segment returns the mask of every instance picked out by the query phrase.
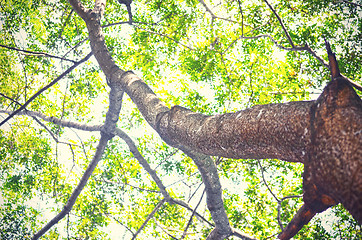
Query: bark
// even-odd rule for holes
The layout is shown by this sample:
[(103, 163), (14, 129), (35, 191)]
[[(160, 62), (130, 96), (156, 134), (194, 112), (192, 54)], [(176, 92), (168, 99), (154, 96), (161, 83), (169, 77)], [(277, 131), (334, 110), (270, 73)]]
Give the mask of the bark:
[[(206, 187), (208, 207), (215, 222), (215, 229), (209, 234), (209, 239), (223, 239), (232, 233), (223, 204), (221, 187), (215, 165), (209, 155), (214, 155), (232, 158), (251, 158), (255, 159), (274, 158), (287, 161), (300, 162), (305, 164), (304, 181), (304, 197), (305, 205), (285, 230), (295, 234), (298, 230), (293, 230), (306, 224), (316, 212), (320, 212), (335, 204), (341, 202), (361, 224), (362, 182), (361, 165), (362, 147), (362, 105), (361, 100), (345, 78), (340, 77), (332, 81), (325, 89), (319, 99), (315, 101), (262, 105), (234, 113), (229, 113), (211, 116), (195, 113), (183, 107), (175, 106), (171, 109), (167, 108), (159, 99), (144, 81), (131, 72), (122, 70), (116, 65), (105, 45), (104, 38), (99, 21), (102, 11), (102, 1), (96, 1), (97, 12), (85, 10), (74, 0), (70, 0), (74, 8), (86, 22), (89, 32), (90, 43), (93, 53), (106, 76), (112, 89), (118, 89), (127, 93), (136, 105), (146, 120), (168, 144), (182, 150), (192, 158), (199, 169)], [(293, 236), (282, 234), (284, 240)]]
[(344, 78), (338, 78), (327, 85), (327, 86), (311, 110), (312, 114), (311, 125), (312, 141), (307, 150), (309, 157), (304, 166), (304, 202), (317, 212), (323, 211), (328, 207), (337, 203), (341, 202), (359, 223), (362, 223), (362, 101), (352, 88)]
[(290, 102), (292, 103), (261, 105), (237, 112), (211, 116), (195, 113), (185, 108), (178, 106), (173, 107), (170, 111), (160, 116), (158, 129), (159, 133), (164, 140), (173, 145), (185, 145), (190, 148), (208, 155), (215, 155), (230, 158), (248, 158), (255, 159), (276, 158), (288, 161), (303, 162), (306, 156), (306, 147), (310, 142), (310, 133), (309, 128), (310, 114), (309, 110), (314, 102)]

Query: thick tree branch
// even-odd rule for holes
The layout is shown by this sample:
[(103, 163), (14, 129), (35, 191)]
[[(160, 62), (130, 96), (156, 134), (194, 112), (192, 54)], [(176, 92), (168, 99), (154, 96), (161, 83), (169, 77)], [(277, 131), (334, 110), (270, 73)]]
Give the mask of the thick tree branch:
[[(221, 187), (215, 164), (209, 155), (214, 155), (232, 158), (275, 158), (283, 160), (307, 163), (307, 173), (314, 177), (318, 176), (311, 170), (313, 165), (327, 159), (318, 153), (318, 147), (325, 147), (324, 142), (315, 142), (318, 144), (312, 144), (312, 136), (317, 128), (321, 132), (327, 129), (319, 129), (317, 125), (313, 125), (316, 117), (316, 113), (322, 112), (318, 103), (324, 100), (324, 96), (331, 96), (339, 92), (326, 90), (326, 94), (317, 101), (262, 105), (234, 113), (211, 116), (195, 113), (182, 107), (176, 106), (170, 109), (165, 106), (145, 82), (130, 71), (126, 72), (118, 67), (106, 47), (98, 16), (85, 19), (89, 32), (89, 37), (92, 50), (99, 64), (107, 77), (110, 86), (117, 86), (127, 93), (150, 125), (154, 128), (169, 145), (179, 148), (192, 158), (201, 173), (207, 194), (207, 204), (215, 224), (215, 229), (209, 234), (208, 239), (223, 239), (233, 234), (223, 204)], [(315, 197), (312, 192), (313, 184), (307, 185), (306, 192), (312, 193), (309, 198), (304, 197), (312, 207), (313, 201), (322, 201), (319, 196)], [(360, 123), (356, 115), (350, 114), (353, 124), (352, 129), (341, 129), (353, 135)], [(355, 202), (344, 201), (345, 205), (352, 213)], [(328, 198), (324, 205), (320, 205), (322, 210), (335, 203)], [(349, 103), (358, 108), (358, 101), (354, 95)], [(354, 149), (358, 139), (354, 136), (350, 139)], [(302, 47), (294, 48), (292, 50), (307, 50)], [(329, 153), (323, 150), (323, 154), (327, 156), (333, 152)], [(322, 125), (323, 120), (319, 120), (318, 124)], [(345, 90), (352, 96), (351, 90)], [(333, 86), (328, 89), (339, 89)], [(304, 176), (304, 179), (311, 180)]]
[(230, 158), (249, 158), (256, 159), (275, 158), (288, 161), (303, 162), (306, 156), (306, 152), (305, 147), (309, 144), (310, 140), (309, 119), (310, 119), (309, 112), (313, 102), (290, 102), (292, 103), (260, 105), (238, 112), (211, 116), (195, 113), (185, 108), (178, 106), (173, 107), (170, 111), (164, 114), (160, 119), (158, 132), (165, 141), (174, 146), (181, 144), (190, 148), (208, 155), (215, 155)]
[(70, 4), (71, 4), (73, 8), (81, 18), (85, 20), (88, 16), (89, 17), (88, 13), (89, 9), (85, 8), (81, 2), (82, 1), (76, 0), (68, 0)]

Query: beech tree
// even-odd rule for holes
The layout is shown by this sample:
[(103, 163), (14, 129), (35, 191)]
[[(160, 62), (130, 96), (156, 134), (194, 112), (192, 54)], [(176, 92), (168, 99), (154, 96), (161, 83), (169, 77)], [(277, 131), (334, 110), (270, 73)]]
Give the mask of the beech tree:
[(1, 239), (167, 239), (303, 239), (360, 239), (362, 218), (362, 103), (360, 98), (362, 73), (362, 1), (246, 1), (238, 0), (218, 1), (190, 0), (170, 1), (152, 0), (148, 1), (64, 0), (56, 1), (36, 0), (14, 1), (1, 2), (0, 62), (0, 120), (1, 198), (0, 221)]

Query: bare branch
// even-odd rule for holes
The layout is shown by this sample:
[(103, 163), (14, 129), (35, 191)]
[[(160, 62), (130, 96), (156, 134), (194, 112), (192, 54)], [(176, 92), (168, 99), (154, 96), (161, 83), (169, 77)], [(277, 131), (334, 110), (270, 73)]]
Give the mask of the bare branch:
[(362, 9), (362, 5), (360, 4), (355, 3), (350, 1), (345, 0), (341, 0), (344, 2), (348, 4), (355, 5), (353, 6), (361, 7)]
[(30, 56), (47, 57), (58, 59), (71, 62), (73, 63), (77, 63), (76, 61), (66, 58), (57, 56), (42, 52), (30, 51), (17, 48), (4, 45), (0, 44), (0, 48), (1, 47), (13, 50), (24, 53), (24, 55)]
[(279, 200), (274, 194), (270, 188), (268, 184), (265, 179), (264, 172), (263, 168), (259, 159), (258, 158), (258, 163), (261, 170), (262, 176), (263, 181), (266, 186), (268, 190), (277, 202), (279, 202)]
[(57, 214), (54, 218), (39, 231), (32, 237), (32, 240), (34, 240), (38, 239), (44, 234), (53, 226), (56, 224), (68, 214), (72, 208), (76, 201), (76, 200), (83, 189), (98, 163), (101, 158), (104, 151), (107, 143), (110, 138), (109, 135), (101, 134), (101, 139), (100, 137), (99, 143), (97, 147), (96, 152), (91, 162), (88, 166), (76, 188), (73, 191), (62, 211)]
[(154, 215), (163, 204), (164, 204), (166, 200), (164, 197), (155, 207), (153, 210), (148, 216), (141, 226), (136, 232), (133, 236), (132, 239), (132, 240), (136, 239), (137, 235), (139, 234), (149, 221)]
[(138, 161), (143, 168), (149, 173), (159, 188), (165, 199), (168, 201), (170, 200), (170, 197), (164, 185), (161, 180), (156, 173), (151, 167), (149, 164), (140, 153), (132, 139), (124, 132), (120, 129), (116, 127), (115, 132), (116, 135), (124, 140), (128, 146), (130, 150), (134, 156)]
[(264, 1), (269, 7), (277, 18), (281, 26), (282, 27), (285, 34), (290, 44), (293, 48), (295, 47), (293, 42), (289, 34), (282, 21), (280, 17), (274, 9), (269, 3), (267, 0), (264, 0)]
[(84, 62), (88, 60), (92, 55), (92, 52), (85, 57), (70, 67), (60, 75), (54, 80), (50, 83), (41, 89), (31, 97), (18, 109), (11, 114), (4, 120), (0, 123), (0, 126), (7, 122), (10, 119), (21, 111), (25, 109), (28, 104), (30, 103), (37, 97), (42, 93), (48, 89), (60, 80), (74, 69), (79, 65)]
[[(67, 127), (85, 131), (100, 131), (102, 125), (89, 125), (91, 126), (70, 121), (62, 120), (58, 118), (54, 117), (49, 117), (42, 113), (26, 110), (28, 111), (22, 111), (16, 114), (17, 115), (24, 115), (37, 117), (42, 119), (45, 121), (53, 123), (58, 125), (62, 127)], [(14, 113), (14, 111), (2, 110), (0, 110), (0, 113), (5, 113), (10, 114), (10, 115)]]
[(199, 201), (192, 212), (191, 216), (190, 217), (186, 227), (185, 228), (183, 233), (180, 239), (184, 239), (185, 238), (187, 233), (187, 229), (188, 229), (192, 222), (193, 216), (195, 215), (196, 211), (200, 204), (202, 200), (205, 193), (205, 190), (204, 190), (199, 200)]

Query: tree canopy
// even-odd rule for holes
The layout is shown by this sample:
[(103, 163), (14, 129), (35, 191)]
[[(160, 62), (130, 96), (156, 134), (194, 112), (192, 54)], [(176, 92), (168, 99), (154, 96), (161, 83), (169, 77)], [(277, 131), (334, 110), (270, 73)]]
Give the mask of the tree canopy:
[[(300, 239), (361, 239), (361, 203), (349, 204), (355, 196), (361, 198), (362, 127), (361, 87), (362, 79), (362, 0), (255, 1), (229, 0), (208, 1), (200, 0), (153, 0), (145, 1), (87, 0), (7, 0), (0, 3), (0, 239), (7, 239), (211, 239), (264, 239), (282, 237)], [(309, 160), (323, 158), (338, 169), (351, 157), (351, 163), (336, 175), (326, 170), (320, 179), (315, 175), (329, 163)], [(333, 67), (333, 54), (325, 49), (328, 40), (338, 62), (338, 67)], [(350, 185), (354, 188), (349, 199), (340, 193)], [(351, 121), (334, 133), (335, 120), (342, 126), (344, 118)], [(311, 212), (310, 219), (294, 217)], [(338, 178), (347, 172), (353, 179)], [(322, 205), (311, 209), (316, 200)], [(303, 195), (314, 191), (317, 196)], [(334, 140), (324, 143), (326, 136)], [(329, 187), (339, 189), (332, 193)], [(338, 143), (348, 143), (342, 148)]]

